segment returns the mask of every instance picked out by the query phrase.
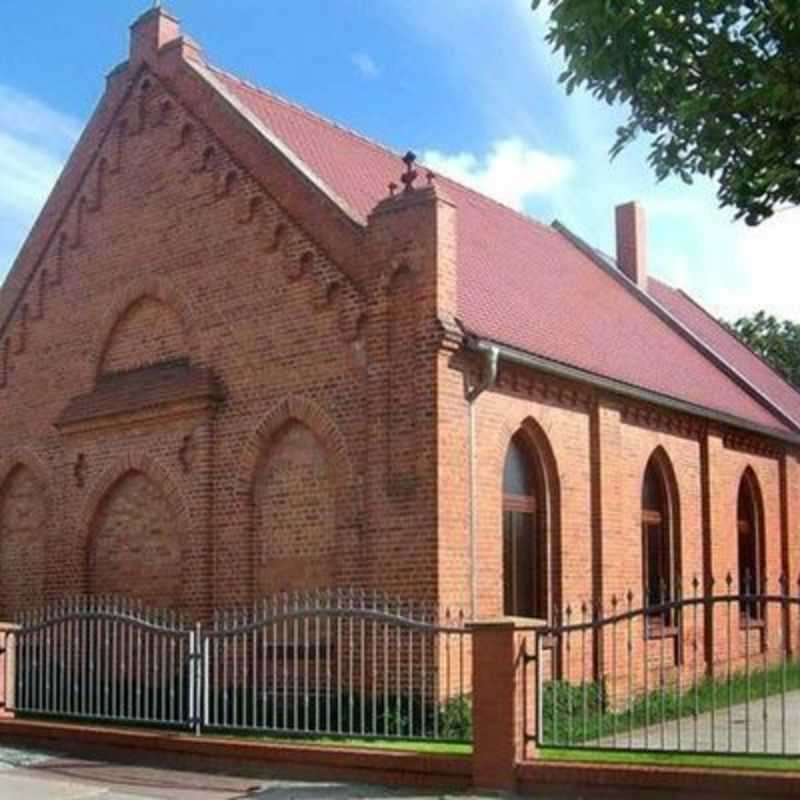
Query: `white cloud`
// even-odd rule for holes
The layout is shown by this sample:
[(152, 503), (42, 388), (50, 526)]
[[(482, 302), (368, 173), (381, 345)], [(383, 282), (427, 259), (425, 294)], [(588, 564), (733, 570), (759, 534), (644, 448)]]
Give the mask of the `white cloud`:
[(38, 212), (47, 198), (71, 149), (79, 136), (80, 128), (78, 121), (51, 108), (32, 97), (6, 86), (0, 85), (0, 279), (4, 278)]
[(361, 74), (368, 79), (375, 79), (380, 75), (380, 71), (377, 65), (371, 56), (365, 52), (356, 52), (351, 55), (351, 61)]
[(0, 84), (0, 130), (15, 133), (25, 138), (37, 141), (52, 139), (58, 144), (73, 142), (80, 136), (81, 126), (77, 120), (44, 104), (37, 99), (4, 85)]
[(55, 154), (16, 138), (0, 130), (0, 196), (0, 209), (7, 213), (28, 215), (37, 211), (50, 189), (61, 168), (61, 159)]
[[(426, 6), (424, 14), (406, 14), (417, 35), (442, 56), (442, 68), (451, 76), (452, 102), (460, 102), (473, 114), (477, 124), (465, 134), (470, 152), (488, 155), (457, 154), (444, 163), (459, 179), (498, 197), (548, 222), (556, 217), (590, 242), (609, 253), (614, 250), (613, 209), (616, 204), (637, 198), (649, 213), (650, 271), (687, 291), (713, 313), (730, 318), (762, 308), (800, 321), (800, 264), (800, 210), (784, 212), (754, 229), (733, 221), (733, 209), (718, 209), (715, 183), (701, 177), (688, 187), (676, 178), (657, 183), (647, 161), (648, 140), (636, 141), (611, 163), (608, 153), (626, 113), (625, 107), (610, 107), (578, 89), (568, 97), (558, 82), (564, 60), (546, 43), (547, 3), (532, 14), (529, 0), (473, 0), (469, 3), (442, 3)], [(520, 194), (520, 178), (514, 173), (490, 181), (488, 165), (498, 141), (521, 141), (543, 153), (557, 153), (572, 166), (572, 178), (554, 182), (546, 191)], [(486, 46), (486, 15), (492, 18), (491, 46)], [(476, 130), (486, 129), (483, 148), (474, 144)], [(410, 12), (410, 0), (393, 0), (400, 9)]]
[(744, 226), (737, 227), (733, 245), (734, 258), (731, 280), (723, 283), (716, 290), (716, 302), (730, 318), (752, 313), (756, 309), (763, 309), (778, 316), (800, 320), (800, 208), (780, 212), (754, 229)]
[(573, 172), (573, 164), (569, 159), (542, 151), (528, 145), (519, 136), (496, 141), (491, 145), (487, 154), (479, 157), (469, 151), (450, 155), (434, 150), (425, 151), (422, 159), (426, 166), (483, 193), (516, 210), (523, 210), (526, 199), (552, 191), (567, 181)]

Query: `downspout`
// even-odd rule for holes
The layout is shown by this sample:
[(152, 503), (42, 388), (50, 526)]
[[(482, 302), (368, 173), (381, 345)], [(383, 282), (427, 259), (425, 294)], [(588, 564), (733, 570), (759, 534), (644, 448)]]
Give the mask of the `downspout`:
[(480, 378), (474, 386), (467, 387), (466, 396), (468, 407), (468, 451), (469, 473), (469, 537), (470, 559), (470, 618), (475, 621), (477, 609), (477, 521), (476, 498), (477, 471), (476, 458), (476, 433), (475, 402), (484, 391), (493, 386), (496, 380), (498, 368), (499, 350), (497, 346), (492, 345), (479, 350), (483, 358), (484, 364)]

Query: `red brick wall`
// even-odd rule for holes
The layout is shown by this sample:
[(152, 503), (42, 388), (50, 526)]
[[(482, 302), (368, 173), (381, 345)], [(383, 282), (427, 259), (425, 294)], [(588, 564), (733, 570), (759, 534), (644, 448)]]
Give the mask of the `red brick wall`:
[[(436, 591), (435, 395), (437, 198), (429, 192), (387, 207), (366, 230), (349, 229), (356, 260), (335, 259), (318, 242), (335, 243), (327, 231), (342, 229), (341, 211), (307, 208), (327, 222), (321, 229), (286, 212), (306, 190), (302, 175), (276, 189), (268, 182), (287, 170), (283, 157), (252, 141), (233, 160), (223, 140), (231, 118), (186, 71), (162, 79), (118, 72), (65, 177), (78, 198), (58, 217), (51, 208), (69, 194), (60, 186), (10, 279), (9, 286), (26, 284), (6, 332), (8, 362), (0, 402), (0, 440), (9, 472), (23, 457), (43, 464), (35, 492), (52, 495), (60, 512), (45, 524), (27, 519), (1, 538), (10, 553), (2, 564), (3, 617), (70, 592), (121, 591), (206, 614), (209, 608), (280, 590), (339, 583), (434, 599)], [(97, 394), (99, 374), (112, 389), (116, 372), (177, 359), (212, 370), (225, 400), (215, 404), (189, 397), (160, 406), (106, 414), (58, 428), (58, 417), (74, 397)], [(200, 94), (211, 128), (200, 122), (189, 110)], [(14, 499), (5, 499), (0, 516), (19, 518)], [(131, 94), (111, 122), (109, 109), (130, 87)], [(274, 167), (264, 181), (243, 164)], [(13, 480), (2, 486), (4, 499), (17, 492)], [(37, 569), (47, 580), (28, 580)], [(50, 244), (40, 228), (51, 227)]]
[[(554, 607), (571, 609), (571, 622), (581, 621), (583, 602), (600, 601), (608, 614), (616, 596), (618, 612), (626, 609), (630, 589), (634, 608), (641, 606), (643, 577), (641, 509), (642, 484), (647, 463), (657, 449), (666, 463), (677, 495), (678, 568), (684, 598), (700, 593), (713, 573), (716, 593), (726, 593), (725, 574), (731, 570), (736, 593), (738, 559), (736, 533), (737, 498), (740, 480), (748, 467), (754, 471), (763, 497), (766, 575), (775, 590), (783, 568), (782, 553), (788, 549), (790, 561), (797, 558), (797, 460), (787, 459), (788, 548), (783, 547), (783, 521), (780, 497), (780, 450), (765, 441), (711, 429), (699, 420), (617, 400), (565, 382), (501, 364), (496, 384), (475, 400), (475, 476), (477, 612), (483, 618), (502, 615), (502, 471), (508, 443), (517, 430), (527, 430), (542, 454), (549, 450), (554, 478), (550, 480), (551, 575)], [(443, 354), (440, 363), (440, 457), (442, 504), (440, 523), (440, 596), (446, 605), (470, 607), (471, 550), (469, 532), (469, 405), (465, 399), (464, 382), (474, 384), (481, 368), (477, 360)], [(714, 630), (715, 659), (722, 658), (728, 647), (724, 629), (727, 610), (721, 603), (708, 621), (701, 607), (683, 613), (685, 642), (677, 650), (673, 640), (653, 639), (647, 646), (648, 661), (657, 666), (663, 653), (667, 666), (682, 658), (685, 670), (693, 670), (693, 639), (697, 640), (699, 669), (705, 670), (705, 647), (711, 647), (710, 622)], [(746, 634), (739, 630), (737, 606), (731, 648), (734, 659), (742, 656)], [(635, 666), (645, 663), (638, 624), (632, 658)], [(593, 668), (573, 652), (572, 675)], [(762, 634), (750, 632), (750, 651), (760, 652)], [(780, 629), (777, 617), (767, 626), (776, 644)], [(610, 672), (611, 651), (607, 641), (603, 667)]]
[(763, 503), (765, 542), (765, 572), (773, 588), (777, 589), (777, 581), (783, 570), (781, 544), (780, 466), (777, 458), (734, 450), (718, 443), (716, 453), (715, 470), (711, 480), (711, 501), (713, 526), (711, 571), (722, 590), (727, 573), (731, 573), (734, 580), (734, 587), (738, 587), (739, 578), (738, 569), (737, 502), (740, 482), (748, 466), (755, 474)]
[[(120, 69), (9, 279), (0, 306), (13, 310), (0, 340), (0, 448), (5, 455), (0, 486), (0, 615), (93, 586), (163, 599), (198, 613), (274, 591), (335, 583), (359, 585), (469, 609), (475, 573), (478, 615), (492, 617), (502, 610), (501, 490), (503, 461), (510, 437), (522, 426), (547, 455), (554, 598), (561, 606), (604, 598), (641, 585), (640, 485), (648, 457), (660, 446), (672, 463), (680, 499), (682, 575), (724, 570), (730, 559), (730, 523), (741, 470), (751, 463), (765, 494), (769, 569), (779, 564), (783, 529), (796, 570), (800, 513), (800, 469), (794, 454), (787, 461), (783, 511), (777, 457), (763, 442), (733, 443), (729, 431), (707, 431), (703, 422), (632, 404), (528, 370), (501, 365), (498, 384), (475, 401), (475, 561), (471, 555), (469, 425), (464, 379), (474, 383), (479, 366), (461, 347), (457, 324), (458, 212), (435, 185), (385, 200), (363, 226), (344, 215), (279, 153), (253, 134), (180, 60), (180, 47), (160, 54), (154, 75)], [(178, 358), (213, 372), (223, 399), (218, 404), (198, 395), (58, 426), (59, 416), (72, 399), (112, 386), (117, 372)], [(21, 485), (16, 465), (38, 465)]]
[(624, 595), (631, 588), (640, 604), (643, 581), (641, 508), (643, 479), (648, 462), (658, 447), (662, 450), (671, 466), (677, 486), (677, 508), (675, 512), (679, 530), (678, 550), (679, 554), (678, 570), (687, 587), (695, 576), (703, 579), (700, 447), (698, 438), (646, 428), (640, 425), (622, 423), (620, 430), (621, 463), (618, 486), (608, 488), (617, 496), (620, 507), (620, 533), (613, 537), (606, 535), (607, 545), (604, 549), (604, 592)]
[[(721, 582), (729, 569), (736, 579), (737, 564), (736, 519), (739, 482), (748, 465), (755, 472), (764, 501), (767, 575), (776, 582), (782, 570), (779, 460), (776, 454), (757, 454), (709, 433), (710, 466), (709, 520), (711, 537), (710, 564), (705, 565), (701, 443), (707, 434), (698, 422), (661, 414), (646, 424), (647, 414), (597, 398), (575, 386), (566, 392), (561, 382), (501, 366), (497, 385), (476, 400), (476, 440), (480, 607), (488, 614), (500, 613), (501, 597), (497, 579), (501, 566), (501, 534), (502, 466), (508, 444), (516, 430), (530, 428), (549, 444), (556, 465), (557, 491), (551, 502), (559, 511), (560, 535), (563, 541), (561, 571), (563, 600), (573, 604), (592, 597), (594, 570), (602, 573), (602, 597), (623, 596), (630, 587), (641, 601), (642, 573), (641, 491), (646, 465), (656, 450), (660, 450), (671, 465), (678, 501), (679, 553), (678, 570), (688, 594), (695, 575), (701, 583), (707, 570)], [(468, 505), (468, 403), (464, 400), (460, 366), (445, 373), (440, 390), (451, 406), (443, 423), (456, 450), (460, 448), (463, 455), (448, 454), (447, 476), (459, 505)], [(461, 586), (454, 589), (453, 602), (466, 602), (468, 569), (454, 552), (452, 570), (460, 573)], [(466, 528), (467, 510), (455, 517), (454, 529)], [(453, 540), (467, 551), (466, 537), (453, 529)], [(601, 538), (600, 546), (592, 547), (592, 536)], [(797, 461), (789, 459), (790, 473)], [(797, 487), (787, 493), (796, 498)]]

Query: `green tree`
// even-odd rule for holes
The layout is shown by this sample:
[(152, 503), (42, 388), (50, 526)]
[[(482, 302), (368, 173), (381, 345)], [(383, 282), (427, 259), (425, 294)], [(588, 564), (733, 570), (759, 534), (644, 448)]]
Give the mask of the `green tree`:
[(779, 320), (774, 316), (768, 315), (762, 310), (751, 316), (740, 318), (729, 326), (742, 341), (763, 357), (792, 383), (800, 389), (800, 324), (787, 320)]
[[(735, 216), (754, 226), (782, 207), (800, 205), (800, 2), (796, 0), (546, 0), (550, 8), (548, 42), (563, 55), (567, 66), (560, 78), (569, 93), (580, 86), (610, 104), (627, 102), (630, 112), (611, 149), (613, 157), (642, 132), (652, 136), (649, 161), (659, 179), (675, 174), (690, 183), (695, 173), (717, 178), (720, 205), (735, 208)], [(532, 0), (535, 9), (543, 0)]]

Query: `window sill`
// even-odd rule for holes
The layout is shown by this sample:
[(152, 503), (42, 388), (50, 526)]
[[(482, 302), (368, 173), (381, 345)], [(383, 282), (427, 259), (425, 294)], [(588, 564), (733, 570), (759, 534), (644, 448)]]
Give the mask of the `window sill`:
[(553, 650), (556, 646), (558, 637), (554, 634), (550, 634), (543, 637), (542, 645), (543, 649), (548, 650)]
[(648, 624), (646, 632), (646, 640), (660, 640), (664, 639), (677, 638), (679, 631), (678, 626), (668, 626)]
[(766, 623), (764, 619), (756, 618), (752, 618), (744, 616), (740, 616), (739, 625), (740, 630), (762, 630), (766, 627)]

